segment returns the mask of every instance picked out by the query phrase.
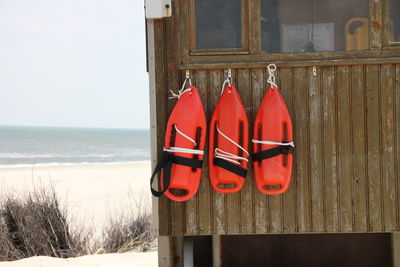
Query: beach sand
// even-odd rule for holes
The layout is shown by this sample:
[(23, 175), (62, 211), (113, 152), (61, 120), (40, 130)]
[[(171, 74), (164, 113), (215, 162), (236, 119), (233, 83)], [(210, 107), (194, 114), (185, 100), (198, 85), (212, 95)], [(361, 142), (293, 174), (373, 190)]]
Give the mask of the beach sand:
[(64, 259), (40, 256), (20, 260), (11, 262), (0, 262), (0, 267), (70, 267), (74, 266), (87, 267), (137, 267), (158, 267), (157, 258), (157, 254), (156, 250), (151, 252), (141, 253), (132, 253), (92, 255), (74, 258)]
[[(94, 228), (96, 235), (100, 235), (103, 228), (106, 224), (109, 217), (116, 216), (131, 211), (137, 204), (151, 211), (151, 196), (149, 188), (150, 166), (149, 160), (144, 162), (95, 164), (62, 165), (7, 168), (0, 168), (0, 194), (23, 194), (37, 188), (53, 184), (62, 206), (67, 208), (72, 226), (78, 226), (85, 225), (89, 228)], [(131, 253), (88, 256), (65, 260), (43, 257), (35, 257), (11, 263), (0, 263), (1, 267), (8, 266), (72, 266), (157, 266), (157, 253), (152, 251), (147, 253)]]

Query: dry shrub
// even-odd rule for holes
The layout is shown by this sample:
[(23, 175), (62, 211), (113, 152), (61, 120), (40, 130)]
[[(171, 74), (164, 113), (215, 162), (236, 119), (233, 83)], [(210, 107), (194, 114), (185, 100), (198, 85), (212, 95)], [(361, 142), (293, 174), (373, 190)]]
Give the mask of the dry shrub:
[(124, 214), (116, 217), (109, 217), (108, 223), (103, 231), (103, 235), (101, 244), (103, 248), (98, 251), (104, 253), (119, 253), (133, 250), (146, 251), (154, 248), (154, 238), (151, 232), (151, 212), (146, 207), (142, 198), (138, 200), (136, 198), (132, 208), (132, 202), (130, 209), (124, 212)]
[(45, 189), (38, 189), (24, 196), (7, 196), (0, 202), (0, 260), (14, 260), (34, 256), (72, 257), (82, 255), (87, 252), (86, 245), (88, 235), (76, 234), (71, 233), (70, 227), (67, 218), (66, 210), (61, 208), (53, 187)]

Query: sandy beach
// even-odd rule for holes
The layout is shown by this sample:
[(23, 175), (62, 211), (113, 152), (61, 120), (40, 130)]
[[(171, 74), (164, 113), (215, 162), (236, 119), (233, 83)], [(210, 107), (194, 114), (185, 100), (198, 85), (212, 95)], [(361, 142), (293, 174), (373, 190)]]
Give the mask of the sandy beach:
[(108, 267), (112, 266), (119, 267), (158, 267), (157, 256), (157, 251), (151, 251), (153, 252), (137, 253), (108, 254), (98, 255), (91, 255), (74, 258), (64, 259), (54, 258), (41, 256), (24, 259), (18, 261), (8, 262), (0, 262), (0, 267), (55, 267), (53, 266), (62, 267), (82, 266), (87, 267)]
[[(128, 211), (138, 203), (150, 210), (151, 199), (148, 186), (150, 174), (150, 161), (141, 162), (94, 164), (60, 165), (48, 166), (12, 167), (0, 168), (0, 194), (23, 194), (32, 190), (37, 187), (53, 185), (62, 205), (66, 207), (69, 212), (71, 225), (85, 225), (94, 227), (98, 236), (105, 225), (109, 216), (117, 216)], [(12, 262), (1, 262), (0, 267), (13, 266), (58, 266), (62, 267), (75, 266), (157, 266), (157, 251), (143, 253), (137, 252), (118, 254), (94, 255), (68, 259), (59, 259), (48, 257), (35, 257)]]

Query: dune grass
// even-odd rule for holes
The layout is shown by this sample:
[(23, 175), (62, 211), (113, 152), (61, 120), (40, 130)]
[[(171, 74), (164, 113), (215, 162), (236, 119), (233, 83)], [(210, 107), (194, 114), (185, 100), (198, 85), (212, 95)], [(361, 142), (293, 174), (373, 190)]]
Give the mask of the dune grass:
[(67, 210), (61, 207), (53, 187), (39, 189), (24, 195), (14, 196), (8, 195), (3, 197), (0, 201), (0, 222), (1, 226), (0, 235), (0, 260), (14, 260), (34, 256), (49, 256), (65, 258), (83, 255), (87, 252), (86, 244), (88, 236), (84, 236), (81, 232), (77, 234), (71, 231), (70, 225), (67, 219)]
[(141, 251), (146, 251), (154, 239), (150, 234), (151, 216), (144, 208), (135, 213), (125, 213), (124, 216), (110, 217), (109, 224), (103, 231), (102, 240), (95, 240), (90, 229), (71, 227), (71, 221), (67, 209), (61, 206), (53, 186), (36, 189), (32, 192), (22, 195), (6, 195), (0, 196), (0, 261), (10, 261), (35, 256), (48, 256), (64, 258), (90, 254), (100, 246), (104, 253), (125, 252), (139, 247)]
[(104, 253), (119, 253), (133, 250), (144, 251), (151, 250), (154, 246), (154, 237), (151, 233), (151, 215), (148, 206), (143, 197), (136, 196), (134, 199), (130, 198), (130, 206), (122, 211), (121, 210), (117, 216), (109, 216), (108, 222), (103, 230), (102, 235), (101, 246)]

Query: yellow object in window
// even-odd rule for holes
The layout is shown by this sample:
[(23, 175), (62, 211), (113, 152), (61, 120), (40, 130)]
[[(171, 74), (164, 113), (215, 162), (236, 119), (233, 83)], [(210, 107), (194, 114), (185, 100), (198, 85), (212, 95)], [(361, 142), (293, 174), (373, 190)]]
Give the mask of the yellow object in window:
[(369, 50), (369, 18), (360, 18), (356, 17), (348, 21), (345, 25), (345, 43), (347, 51), (356, 50)]

